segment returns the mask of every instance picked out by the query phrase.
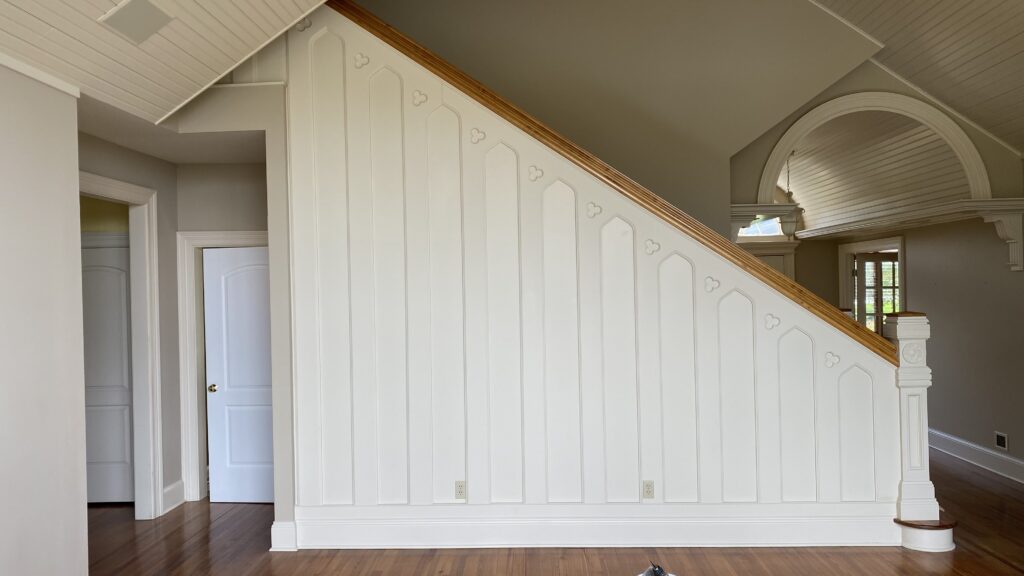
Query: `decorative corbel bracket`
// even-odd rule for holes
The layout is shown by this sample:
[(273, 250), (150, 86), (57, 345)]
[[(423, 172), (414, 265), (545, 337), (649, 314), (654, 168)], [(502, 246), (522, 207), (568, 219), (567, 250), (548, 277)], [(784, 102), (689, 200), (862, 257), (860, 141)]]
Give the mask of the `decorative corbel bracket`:
[(987, 222), (993, 224), (999, 237), (1008, 244), (1009, 252), (1009, 259), (1008, 263), (1012, 271), (1024, 271), (1024, 213), (1011, 213), (987, 214), (983, 213), (981, 217)]

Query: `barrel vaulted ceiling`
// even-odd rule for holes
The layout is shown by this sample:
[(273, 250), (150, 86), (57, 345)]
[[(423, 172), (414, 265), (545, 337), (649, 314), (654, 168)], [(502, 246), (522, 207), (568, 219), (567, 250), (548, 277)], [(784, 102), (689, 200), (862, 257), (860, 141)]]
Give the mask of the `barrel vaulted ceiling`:
[(882, 43), (884, 47), (874, 56), (876, 61), (973, 121), (1018, 151), (1024, 150), (1024, 2), (1011, 0), (815, 0), (821, 5)]
[(138, 44), (101, 22), (103, 16), (128, 0), (0, 0), (0, 50), (80, 87), (84, 94), (153, 122), (163, 119), (321, 4), (324, 0), (146, 0), (170, 17), (170, 21), (154, 34)]
[(965, 170), (952, 148), (934, 131), (913, 119), (890, 112), (864, 111), (842, 116), (818, 127), (800, 142), (789, 162), (789, 179), (784, 169), (777, 184), (783, 189), (789, 186), (795, 201), (802, 206), (805, 229), (814, 230), (870, 219), (921, 205), (970, 198), (970, 189)]

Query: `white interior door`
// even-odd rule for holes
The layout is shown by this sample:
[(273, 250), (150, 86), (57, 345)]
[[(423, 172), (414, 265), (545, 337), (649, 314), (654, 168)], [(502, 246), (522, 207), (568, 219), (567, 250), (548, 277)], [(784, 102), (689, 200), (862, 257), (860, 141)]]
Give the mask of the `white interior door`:
[(273, 486), (268, 253), (266, 247), (207, 249), (203, 251), (208, 441), (209, 451), (210, 498), (214, 502), (273, 502)]
[(82, 265), (87, 444), (87, 493), (89, 502), (133, 502), (133, 477), (132, 448), (129, 259), (129, 248), (88, 248), (82, 250)]

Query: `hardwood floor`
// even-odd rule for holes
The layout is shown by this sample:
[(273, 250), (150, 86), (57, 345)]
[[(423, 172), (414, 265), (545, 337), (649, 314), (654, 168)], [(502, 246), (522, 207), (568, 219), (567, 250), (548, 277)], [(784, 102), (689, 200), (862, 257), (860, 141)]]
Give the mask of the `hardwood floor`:
[(89, 508), (90, 574), (97, 575), (303, 575), (498, 575), (521, 576), (576, 575), (629, 576), (643, 571), (649, 558), (678, 575), (840, 575), (844, 576), (947, 575), (1024, 575), (1024, 486), (932, 450), (932, 469), (940, 503), (960, 522), (955, 534), (957, 549), (951, 553), (929, 554), (894, 548), (688, 548), (419, 550), (301, 551), (294, 553), (268, 553), (272, 507), (268, 505), (189, 503), (154, 521), (135, 522), (130, 505), (103, 505)]

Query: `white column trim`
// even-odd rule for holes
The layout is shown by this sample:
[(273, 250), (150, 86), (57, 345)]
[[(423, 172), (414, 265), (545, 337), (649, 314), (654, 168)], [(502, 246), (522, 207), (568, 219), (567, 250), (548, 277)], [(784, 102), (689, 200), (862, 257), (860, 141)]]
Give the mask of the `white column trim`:
[(913, 521), (928, 521), (939, 520), (939, 509), (929, 471), (927, 390), (931, 385), (931, 371), (927, 364), (926, 343), (930, 336), (930, 326), (926, 316), (913, 313), (885, 316), (883, 333), (896, 344), (898, 353), (897, 386), (899, 390), (901, 476), (897, 506), (897, 516), (900, 520)]
[(204, 497), (205, 464), (199, 438), (199, 426), (198, 407), (200, 400), (198, 370), (196, 306), (196, 249), (205, 248), (268, 246), (268, 233), (264, 231), (187, 231), (177, 233), (178, 324), (179, 340), (179, 354), (182, 474), (185, 501), (196, 501)]

